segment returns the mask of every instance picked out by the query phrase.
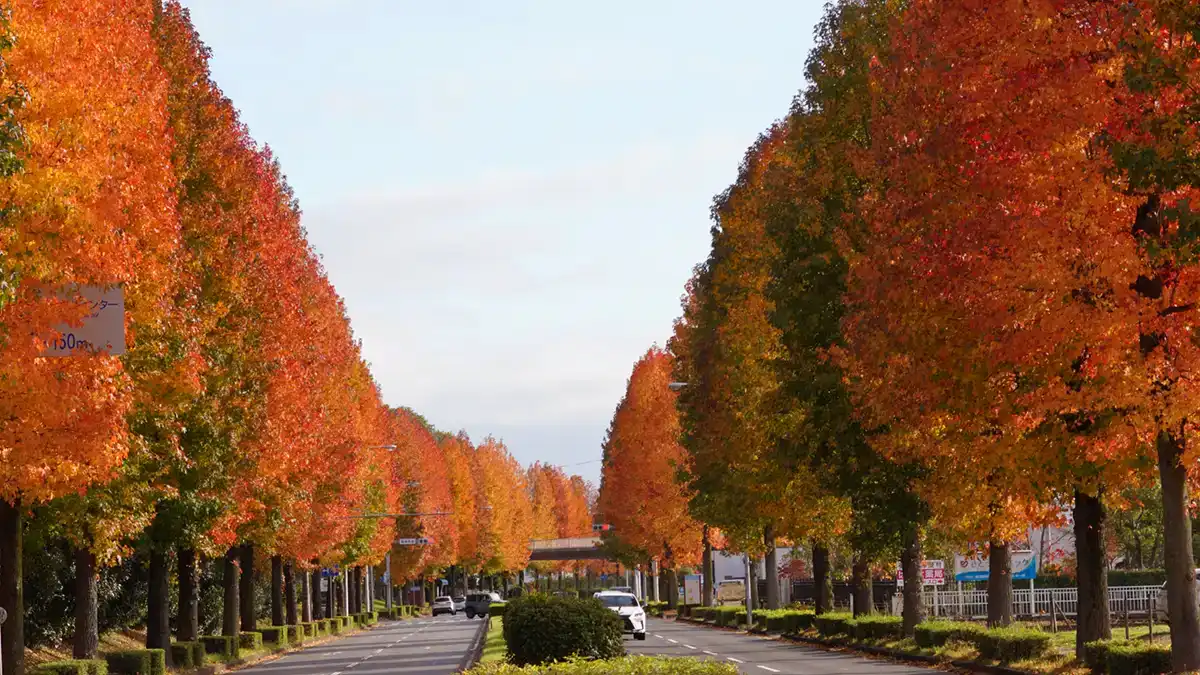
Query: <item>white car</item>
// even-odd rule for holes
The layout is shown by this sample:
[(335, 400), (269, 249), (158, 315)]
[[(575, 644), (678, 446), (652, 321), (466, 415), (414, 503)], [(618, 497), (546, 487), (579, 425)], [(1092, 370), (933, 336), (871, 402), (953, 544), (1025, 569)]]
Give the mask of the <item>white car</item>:
[[(1166, 581), (1161, 585), (1161, 589), (1154, 599), (1153, 606), (1156, 620), (1165, 623), (1169, 623), (1167, 608), (1167, 596)], [(1199, 579), (1200, 577), (1200, 568), (1194, 571)], [(1200, 602), (1200, 596), (1197, 601)]]
[(456, 615), (457, 611), (453, 599), (449, 596), (436, 596), (432, 606), (432, 615), (436, 616), (440, 614), (445, 614)]
[(631, 632), (636, 640), (646, 640), (646, 615), (637, 598), (631, 593), (611, 591), (596, 592), (593, 597), (597, 599), (605, 606), (616, 612), (623, 620), (625, 632)]
[(452, 600), (455, 612), (465, 611), (466, 607), (466, 596), (454, 596)]

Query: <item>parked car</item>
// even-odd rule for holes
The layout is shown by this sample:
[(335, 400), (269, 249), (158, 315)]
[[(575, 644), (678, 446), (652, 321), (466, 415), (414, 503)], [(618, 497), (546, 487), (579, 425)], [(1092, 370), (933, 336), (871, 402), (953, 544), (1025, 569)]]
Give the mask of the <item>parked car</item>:
[(460, 612), (465, 611), (466, 603), (466, 598), (463, 596), (457, 596), (452, 598), (455, 611)]
[(477, 616), (488, 617), (491, 604), (503, 604), (504, 600), (496, 592), (483, 592), (479, 593), (467, 594), (465, 601), (465, 607), (464, 611), (469, 619), (473, 619)]
[[(1153, 608), (1155, 616), (1155, 620), (1164, 623), (1169, 623), (1168, 618), (1167, 592), (1166, 581), (1161, 585), (1161, 589), (1155, 598), (1153, 604)], [(1199, 579), (1200, 577), (1200, 568), (1194, 571)], [(1200, 603), (1200, 597), (1196, 600)]]
[(614, 592), (622, 593), (633, 594), (633, 588), (626, 586), (616, 586), (607, 590)]
[(632, 633), (636, 640), (646, 640), (646, 615), (637, 598), (631, 593), (611, 591), (596, 592), (593, 597), (597, 599), (605, 606), (616, 612), (623, 619), (624, 631)]
[(436, 596), (432, 608), (432, 615), (437, 616), (440, 614), (449, 614), (453, 616), (457, 614), (453, 599), (449, 596)]

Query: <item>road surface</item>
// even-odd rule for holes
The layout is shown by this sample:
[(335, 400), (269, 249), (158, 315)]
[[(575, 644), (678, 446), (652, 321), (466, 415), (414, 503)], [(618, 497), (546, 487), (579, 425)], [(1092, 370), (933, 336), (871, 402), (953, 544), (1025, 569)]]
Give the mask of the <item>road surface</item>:
[(354, 635), (291, 653), (272, 661), (240, 671), (257, 675), (379, 675), (402, 672), (406, 675), (439, 675), (458, 672), (468, 665), (477, 639), (482, 639), (481, 629), (485, 621), (443, 616), (434, 619), (426, 618), (414, 620), (380, 622), (377, 626)]
[(808, 675), (929, 675), (938, 671), (880, 660), (869, 659), (851, 654), (830, 652), (794, 643), (709, 628), (671, 620), (651, 619), (648, 628), (647, 641), (626, 640), (627, 651), (631, 654), (682, 656), (728, 661), (737, 665), (741, 672), (756, 675), (768, 675), (774, 673)]

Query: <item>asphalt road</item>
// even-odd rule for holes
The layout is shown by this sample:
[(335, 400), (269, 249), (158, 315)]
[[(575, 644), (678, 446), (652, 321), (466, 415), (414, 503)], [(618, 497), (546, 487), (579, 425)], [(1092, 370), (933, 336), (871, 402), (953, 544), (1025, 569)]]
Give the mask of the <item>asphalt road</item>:
[(805, 675), (926, 675), (937, 671), (880, 660), (875, 660), (849, 654), (830, 652), (792, 643), (668, 620), (650, 619), (646, 641), (627, 640), (625, 644), (629, 654), (681, 656), (728, 661), (736, 664), (741, 672), (762, 675), (773, 673)]
[(354, 635), (288, 654), (278, 659), (240, 671), (257, 675), (381, 675), (385, 673), (402, 673), (406, 675), (438, 675), (458, 672), (468, 665), (477, 641), (482, 639), (485, 621), (469, 620), (462, 616), (442, 617), (381, 623), (374, 627)]

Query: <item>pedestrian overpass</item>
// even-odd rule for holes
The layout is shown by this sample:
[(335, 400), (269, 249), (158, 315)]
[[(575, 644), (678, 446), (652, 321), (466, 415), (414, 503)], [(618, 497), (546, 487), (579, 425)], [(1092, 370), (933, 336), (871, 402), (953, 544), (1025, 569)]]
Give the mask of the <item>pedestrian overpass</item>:
[(610, 554), (601, 547), (602, 541), (600, 537), (574, 538), (534, 540), (530, 541), (530, 561), (602, 560), (607, 561), (616, 560)]

